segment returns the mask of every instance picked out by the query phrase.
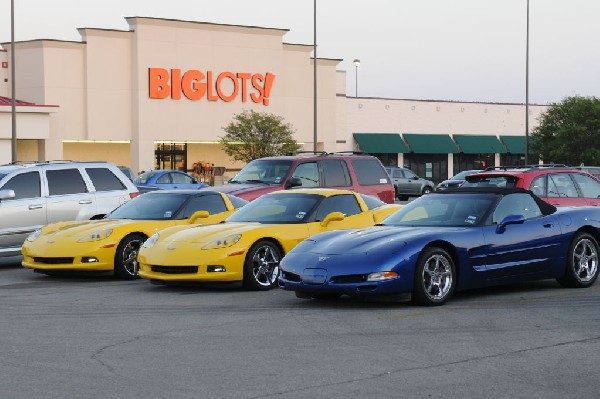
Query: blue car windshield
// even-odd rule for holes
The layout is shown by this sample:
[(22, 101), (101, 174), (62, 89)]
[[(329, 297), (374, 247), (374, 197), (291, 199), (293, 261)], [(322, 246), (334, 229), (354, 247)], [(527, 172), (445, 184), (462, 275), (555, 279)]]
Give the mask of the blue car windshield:
[(489, 212), (499, 197), (492, 194), (483, 194), (479, 195), (469, 194), (430, 194), (413, 201), (401, 209), (384, 220), (382, 225), (401, 226), (437, 226), (441, 227), (460, 226), (472, 226), (479, 225)]
[(167, 220), (174, 219), (182, 207), (190, 196), (186, 194), (177, 194), (169, 193), (168, 195), (156, 193), (146, 193), (129, 201), (116, 209), (105, 218), (108, 219), (122, 219), (145, 220)]
[(255, 160), (245, 165), (236, 176), (229, 181), (229, 183), (238, 183), (242, 184), (251, 183), (278, 184), (282, 184), (292, 165), (292, 160)]
[(134, 184), (139, 184), (144, 185), (142, 184), (147, 184), (150, 179), (157, 174), (157, 172), (151, 171), (143, 173), (142, 174), (136, 177), (133, 181)]
[(311, 194), (293, 194), (279, 194), (265, 195), (260, 197), (239, 209), (226, 220), (228, 222), (253, 222), (273, 224), (291, 224), (306, 223), (309, 216), (324, 197), (319, 195)]

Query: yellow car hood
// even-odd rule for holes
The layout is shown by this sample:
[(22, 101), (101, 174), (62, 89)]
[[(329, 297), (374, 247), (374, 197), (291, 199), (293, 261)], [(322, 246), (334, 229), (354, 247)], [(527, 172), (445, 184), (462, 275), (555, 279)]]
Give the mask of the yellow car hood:
[(97, 231), (116, 228), (138, 222), (145, 222), (141, 220), (140, 221), (128, 219), (120, 219), (106, 220), (96, 220), (73, 222), (63, 222), (50, 224), (42, 229), (42, 235), (49, 235), (51, 234), (57, 237), (79, 237)]
[[(178, 226), (164, 230), (160, 232), (161, 238), (157, 243), (158, 245), (181, 244), (190, 243), (197, 244), (208, 243), (213, 241), (218, 238), (236, 234), (242, 234), (262, 228), (271, 228), (275, 225), (270, 224), (252, 223), (247, 222), (241, 223), (233, 222), (210, 225), (189, 227), (185, 228)], [(166, 233), (166, 237), (161, 237)]]

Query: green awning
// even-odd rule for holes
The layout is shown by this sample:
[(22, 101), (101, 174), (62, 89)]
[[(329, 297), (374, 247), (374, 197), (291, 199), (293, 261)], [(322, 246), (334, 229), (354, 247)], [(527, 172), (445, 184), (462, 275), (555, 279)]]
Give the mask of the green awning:
[(409, 145), (412, 151), (412, 152), (420, 154), (439, 154), (456, 153), (460, 152), (448, 134), (403, 134), (403, 137)]
[(525, 136), (500, 136), (501, 141), (505, 144), (508, 149), (508, 152), (512, 154), (525, 154)]
[(408, 149), (398, 133), (353, 133), (354, 138), (358, 143), (363, 152), (372, 153), (390, 154), (401, 153), (405, 153), (409, 152)]
[(462, 150), (462, 153), (469, 154), (505, 154), (506, 152), (505, 148), (496, 136), (482, 135), (467, 135), (455, 134), (454, 138)]

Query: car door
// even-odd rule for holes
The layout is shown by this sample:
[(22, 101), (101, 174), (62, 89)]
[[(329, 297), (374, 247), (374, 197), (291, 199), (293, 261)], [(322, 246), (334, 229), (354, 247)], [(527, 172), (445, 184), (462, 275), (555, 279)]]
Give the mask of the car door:
[[(533, 275), (542, 276), (550, 273), (555, 262), (561, 255), (563, 246), (559, 224), (554, 215), (543, 215), (539, 207), (532, 197), (526, 193), (515, 193), (503, 197), (498, 204), (492, 216), (492, 224), (484, 227), (485, 253), (485, 272), (488, 280), (504, 279), (524, 275)], [(522, 216), (522, 220), (513, 219), (513, 223), (502, 225), (506, 217), (517, 215)]]
[[(589, 204), (586, 199), (580, 196), (576, 184), (569, 173), (551, 173), (546, 175), (546, 188), (547, 197), (543, 198), (546, 202), (556, 206), (584, 206)], [(532, 182), (532, 186), (537, 182), (540, 177), (538, 177)]]
[(172, 188), (179, 189), (195, 189), (199, 188), (199, 184), (195, 179), (188, 175), (184, 173), (174, 172), (170, 172), (170, 176), (172, 183)]
[(48, 223), (70, 220), (75, 220), (78, 214), (83, 207), (93, 207), (96, 205), (95, 198), (92, 187), (87, 184), (78, 168), (66, 168), (62, 169), (50, 169), (44, 170), (48, 193), (47, 204)]
[(46, 198), (42, 195), (41, 186), (42, 177), (39, 171), (27, 171), (29, 172), (20, 173), (13, 176), (3, 184), (0, 190), (4, 191), (13, 190), (15, 194), (15, 198), (8, 198), (0, 201), (0, 256), (20, 255), (21, 246), (29, 234), (47, 223), (47, 212)]

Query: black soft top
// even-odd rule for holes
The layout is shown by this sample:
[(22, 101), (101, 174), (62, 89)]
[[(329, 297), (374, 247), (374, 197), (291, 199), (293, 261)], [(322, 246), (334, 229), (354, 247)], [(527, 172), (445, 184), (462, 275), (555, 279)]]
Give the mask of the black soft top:
[(504, 196), (515, 193), (522, 193), (531, 195), (539, 207), (543, 215), (547, 215), (555, 213), (558, 209), (553, 205), (549, 204), (533, 193), (532, 191), (521, 188), (488, 187), (459, 187), (457, 188), (449, 188), (439, 192), (434, 192), (437, 194), (449, 195), (462, 193), (491, 194)]

